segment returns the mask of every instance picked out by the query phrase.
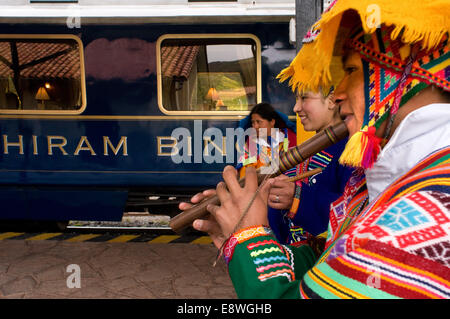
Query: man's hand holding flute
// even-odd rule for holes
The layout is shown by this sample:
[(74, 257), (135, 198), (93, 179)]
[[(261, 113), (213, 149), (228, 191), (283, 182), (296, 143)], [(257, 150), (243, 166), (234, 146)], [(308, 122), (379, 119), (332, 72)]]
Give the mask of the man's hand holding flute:
[[(193, 222), (193, 228), (199, 231), (208, 233), (213, 241), (216, 247), (220, 249), (229, 236), (238, 230), (257, 225), (264, 225), (268, 226), (267, 209), (267, 204), (276, 209), (288, 209), (292, 203), (294, 184), (287, 176), (283, 175), (267, 179), (261, 187), (255, 197), (258, 188), (257, 175), (256, 170), (252, 167), (247, 168), (246, 175), (245, 186), (241, 187), (238, 182), (237, 173), (233, 166), (226, 166), (223, 172), (223, 178), (224, 182), (220, 182), (217, 186), (216, 190), (210, 189), (194, 195), (191, 199), (191, 204), (187, 203), (180, 203), (179, 208), (184, 211), (208, 197), (218, 194), (220, 202), (220, 206), (212, 205), (208, 205), (207, 209), (210, 214), (208, 219), (198, 219)], [(247, 206), (251, 203), (250, 207)]]

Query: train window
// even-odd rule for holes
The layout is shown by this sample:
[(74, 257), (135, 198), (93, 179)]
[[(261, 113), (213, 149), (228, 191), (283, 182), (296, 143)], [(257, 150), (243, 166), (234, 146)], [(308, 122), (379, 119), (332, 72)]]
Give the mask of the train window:
[(167, 35), (159, 39), (158, 69), (159, 99), (161, 110), (167, 114), (191, 114), (192, 112), (210, 114), (243, 114), (260, 101), (260, 47), (259, 40), (253, 35), (202, 35)]
[(29, 114), (38, 113), (62, 113), (77, 114), (82, 112), (85, 106), (84, 72), (82, 58), (82, 44), (78, 37), (72, 36), (0, 35), (0, 113), (14, 113), (18, 114), (25, 113)]

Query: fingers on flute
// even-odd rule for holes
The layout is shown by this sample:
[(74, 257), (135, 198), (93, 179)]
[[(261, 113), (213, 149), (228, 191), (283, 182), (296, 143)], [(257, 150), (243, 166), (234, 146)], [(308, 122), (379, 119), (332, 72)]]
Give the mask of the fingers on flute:
[(215, 195), (216, 195), (216, 190), (214, 189), (209, 189), (202, 192), (202, 193), (205, 197), (209, 197)]
[(216, 192), (221, 204), (223, 205), (230, 197), (230, 195), (227, 189), (226, 183), (222, 182), (217, 183)]
[(214, 222), (209, 220), (198, 219), (193, 222), (193, 228), (199, 231), (205, 232), (207, 233), (211, 233), (219, 229), (217, 226), (217, 223)]
[(281, 179), (275, 178), (273, 182), (272, 187), (277, 188), (281, 188), (290, 187), (288, 186), (294, 183), (290, 182), (286, 179)]
[(289, 177), (287, 175), (281, 174), (277, 176), (274, 179), (278, 181), (285, 181), (289, 180)]
[(237, 173), (236, 169), (232, 166), (229, 165), (224, 168), (223, 174), (223, 178), (226, 184), (226, 185), (231, 193), (240, 192), (242, 188), (239, 184), (237, 177)]
[(179, 205), (179, 209), (182, 210), (186, 210), (192, 207), (194, 205), (184, 202), (180, 202)]
[(226, 239), (224, 235), (223, 235), (219, 226), (214, 220), (206, 220), (198, 219), (193, 222), (193, 228), (199, 231), (203, 232), (208, 233), (213, 241), (215, 246), (218, 248), (220, 248), (222, 244), (225, 240)]
[(255, 168), (253, 167), (248, 167), (247, 169), (246, 167), (245, 185), (245, 189), (248, 191), (256, 191), (256, 190), (258, 187), (257, 173)]
[(191, 204), (197, 204), (206, 198), (212, 196), (216, 194), (216, 190), (214, 189), (209, 189), (199, 193), (198, 193), (191, 197), (190, 201), (192, 202), (190, 203), (184, 202), (180, 202), (178, 207), (179, 207), (180, 210), (185, 210), (190, 209), (193, 205)]
[[(215, 195), (216, 191), (215, 189), (209, 189), (202, 192), (196, 194), (192, 197), (191, 198), (191, 203), (196, 204), (197, 204), (206, 198), (211, 196)], [(191, 204), (190, 206), (192, 206)], [(181, 207), (180, 208), (181, 210)]]
[(195, 194), (191, 199), (191, 202), (195, 204), (203, 200), (206, 197), (202, 194), (204, 193), (199, 193)]
[[(229, 215), (230, 210), (227, 210), (224, 206), (220, 206), (212, 204), (208, 204), (206, 208), (208, 212), (212, 215), (214, 221), (221, 233), (229, 233), (232, 229), (228, 229), (233, 222), (233, 220)], [(225, 206), (229, 206), (230, 202), (231, 201), (227, 201), (226, 203), (225, 201)]]
[(206, 208), (208, 212), (216, 218), (218, 210), (220, 209), (220, 206), (215, 205), (211, 204), (208, 204)]

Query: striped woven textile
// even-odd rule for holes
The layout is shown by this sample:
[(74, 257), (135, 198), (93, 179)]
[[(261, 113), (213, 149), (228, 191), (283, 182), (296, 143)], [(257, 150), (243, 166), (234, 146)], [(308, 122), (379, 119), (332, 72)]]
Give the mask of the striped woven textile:
[(317, 263), (304, 277), (299, 289), (301, 297), (306, 298), (450, 298), (450, 147), (446, 147), (430, 155), (387, 189), (352, 222), (348, 224), (342, 235), (333, 242)]
[(351, 252), (333, 259), (326, 263), (321, 263), (308, 272), (300, 286), (300, 293), (303, 298), (343, 298), (347, 299), (360, 298), (380, 298), (384, 299), (399, 298), (419, 299), (426, 298), (450, 298), (449, 268), (432, 261), (406, 252), (386, 244), (370, 240), (366, 245)]
[(356, 218), (367, 203), (368, 193), (364, 171), (359, 168), (354, 170), (347, 184), (343, 195), (337, 200), (330, 205), (330, 211), (327, 242), (325, 246), (326, 250), (348, 227)]
[(433, 153), (414, 167), (403, 177), (392, 186), (384, 192), (368, 207), (373, 210), (379, 207), (386, 202), (417, 190), (434, 190), (439, 191), (444, 190), (448, 190), (450, 169), (450, 147), (447, 147), (439, 151)]

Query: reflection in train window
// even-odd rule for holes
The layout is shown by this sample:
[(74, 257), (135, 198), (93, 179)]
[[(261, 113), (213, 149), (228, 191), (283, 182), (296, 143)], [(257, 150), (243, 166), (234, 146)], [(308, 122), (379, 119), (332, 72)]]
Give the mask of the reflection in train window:
[(80, 110), (83, 106), (82, 71), (80, 53), (80, 43), (73, 38), (44, 38), (32, 36), (22, 38), (0, 35), (0, 113), (26, 113), (43, 111), (71, 111)]
[(162, 107), (168, 111), (247, 111), (257, 103), (258, 77), (258, 46), (254, 38), (225, 38), (216, 37), (196, 39), (188, 38), (164, 39), (160, 46), (160, 62), (162, 94)]

